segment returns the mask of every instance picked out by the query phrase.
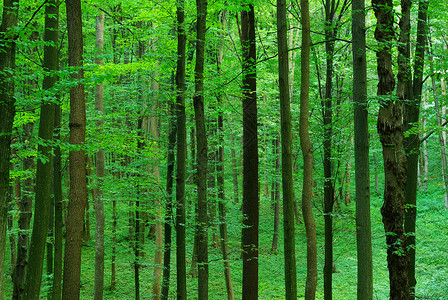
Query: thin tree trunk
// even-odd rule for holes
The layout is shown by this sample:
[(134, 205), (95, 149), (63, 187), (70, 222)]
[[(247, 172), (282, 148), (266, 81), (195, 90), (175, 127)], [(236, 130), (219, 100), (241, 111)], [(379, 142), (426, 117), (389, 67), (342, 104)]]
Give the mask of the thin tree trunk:
[[(3, 298), (3, 287), (5, 270), (4, 266), (6, 246), (7, 219), (8, 203), (10, 199), (9, 194), (10, 155), (11, 135), (15, 112), (14, 83), (12, 79), (15, 68), (15, 55), (16, 51), (15, 36), (12, 35), (12, 28), (16, 27), (18, 18), (19, 4), (19, 0), (3, 0), (3, 11), (2, 22), (0, 26), (0, 35), (3, 40), (0, 46), (0, 71), (0, 101), (1, 108), (0, 111), (0, 130), (3, 134), (0, 135), (0, 298)], [(9, 69), (12, 72), (2, 72)]]
[[(14, 286), (13, 291), (13, 299), (18, 299), (23, 296), (26, 272), (30, 235), (30, 226), (32, 215), (32, 203), (33, 201), (35, 180), (33, 176), (28, 175), (28, 176), (23, 183), (23, 193), (21, 193), (20, 205), (19, 207), (20, 213), (18, 222), (19, 228), (19, 233), (17, 239), (17, 258), (15, 268), (13, 274), (13, 282)], [(23, 170), (26, 172), (31, 174), (35, 168), (34, 157), (27, 157), (23, 159)], [(23, 126), (24, 134), (24, 138), (29, 141), (33, 138), (34, 122), (30, 122)]]
[[(370, 200), (369, 149), (368, 115), (367, 100), (367, 73), (366, 48), (365, 21), (365, 0), (352, 0), (352, 25), (353, 47), (352, 51), (353, 59), (353, 78), (358, 78), (353, 83), (354, 121), (355, 178), (356, 200), (357, 251), (357, 263), (358, 267), (357, 284), (357, 300), (373, 300), (373, 279), (372, 256), (371, 231)], [(374, 153), (375, 165), (375, 177), (377, 189), (378, 189), (378, 184), (376, 155)]]
[(237, 164), (236, 153), (235, 149), (233, 145), (234, 139), (235, 141), (234, 135), (231, 135), (232, 146), (231, 151), (232, 168), (233, 188), (233, 199), (234, 203), (238, 203), (239, 201), (239, 184), (238, 175), (239, 173), (237, 169)]
[(171, 266), (171, 250), (172, 236), (173, 214), (173, 189), (174, 177), (175, 155), (176, 134), (177, 128), (175, 117), (175, 105), (174, 101), (170, 99), (169, 106), (169, 125), (167, 159), (167, 177), (166, 190), (167, 194), (165, 219), (164, 228), (164, 241), (163, 274), (161, 295), (161, 299), (167, 300), (169, 296), (169, 290)]
[(274, 230), (272, 243), (271, 250), (272, 253), (277, 253), (278, 251), (279, 230), (280, 220), (280, 183), (278, 179), (278, 174), (280, 171), (280, 138), (277, 134), (273, 142), (273, 154), (275, 158), (274, 165), (275, 175), (272, 183), (271, 196), (271, 200), (274, 205)]
[[(54, 150), (53, 169), (53, 174), (54, 202), (55, 206), (54, 211), (54, 264), (53, 281), (52, 296), (52, 300), (57, 300), (61, 299), (62, 286), (63, 258), (63, 218), (62, 195), (62, 168), (61, 149), (59, 145), (57, 145)], [(55, 137), (60, 142), (60, 131), (62, 115), (61, 105), (57, 104), (55, 107), (55, 117), (54, 121)]]
[[(228, 237), (226, 215), (226, 201), (224, 193), (225, 188), (224, 185), (224, 177), (225, 179), (224, 167), (225, 163), (224, 158), (224, 130), (223, 105), (222, 100), (223, 96), (220, 90), (217, 95), (218, 109), (218, 122), (217, 126), (218, 140), (218, 149), (216, 152), (217, 186), (218, 192), (218, 210), (220, 242), (222, 256), (223, 260), (225, 281), (226, 282), (227, 298), (229, 300), (234, 300), (235, 298), (232, 279), (231, 275), (230, 262), (228, 243)], [(222, 74), (222, 64), (224, 52), (224, 34), (221, 32), (217, 55), (217, 68), (218, 74)], [(218, 18), (223, 28), (227, 27), (227, 10), (222, 10), (219, 15)]]
[[(405, 149), (407, 156), (407, 173), (405, 195), (406, 202), (404, 231), (408, 234), (408, 245), (410, 261), (408, 276), (411, 297), (415, 299), (415, 287), (416, 283), (415, 272), (415, 235), (417, 208), (418, 166), (420, 147), (420, 138), (418, 133), (410, 133), (405, 140)], [(409, 130), (416, 126), (420, 119), (420, 105), (422, 97), (423, 74), (427, 31), (427, 24), (426, 24), (429, 1), (419, 1), (417, 32), (416, 51), (414, 56), (415, 62), (414, 68), (413, 89), (413, 96), (410, 101), (405, 102), (405, 130)], [(408, 18), (410, 18), (410, 6), (407, 12)]]
[[(66, 227), (67, 228), (64, 261), (63, 290), (63, 299), (79, 299), (80, 293), (81, 252), (82, 242), (82, 228), (87, 198), (85, 153), (83, 149), (71, 150), (69, 154), (70, 172), (70, 190), (68, 212)], [(80, 0), (68, 0), (66, 3), (68, 35), (68, 43), (69, 65), (76, 68), (82, 68), (83, 43), (81, 14), (81, 5)], [(70, 90), (70, 119), (69, 123), (70, 131), (70, 144), (76, 146), (82, 146), (85, 141), (85, 136), (86, 120), (84, 87), (81, 83)], [(73, 79), (82, 81), (83, 77), (83, 71), (81, 69), (72, 75)]]
[(197, 0), (197, 27), (196, 50), (195, 79), (195, 94), (193, 99), (194, 105), (196, 130), (197, 152), (197, 186), (198, 222), (197, 226), (198, 236), (198, 250), (197, 254), (198, 268), (198, 300), (208, 299), (208, 274), (209, 270), (208, 261), (208, 237), (207, 230), (208, 226), (207, 205), (207, 156), (208, 156), (204, 109), (204, 69), (205, 47), (207, 4), (207, 0)]
[[(24, 299), (39, 299), (42, 277), (45, 248), (49, 224), (50, 208), (52, 159), (51, 146), (51, 142), (53, 139), (54, 126), (55, 106), (54, 102), (50, 101), (42, 103), (40, 115), (39, 132), (39, 138), (47, 142), (38, 146), (38, 151), (46, 158), (44, 163), (42, 159), (37, 160), (36, 180), (35, 191), (35, 203), (33, 229), (30, 244), (24, 291)], [(58, 70), (58, 24), (59, 23), (57, 2), (53, 0), (45, 8), (45, 35), (44, 40), (51, 42), (44, 47), (44, 60), (43, 67), (46, 72), (53, 72)], [(46, 74), (43, 83), (43, 89), (49, 91), (55, 84), (58, 77), (53, 74)]]
[(187, 298), (186, 289), (186, 263), (185, 234), (186, 212), (185, 177), (186, 177), (186, 156), (187, 152), (186, 129), (185, 96), (185, 61), (186, 35), (184, 25), (185, 18), (184, 7), (184, 0), (177, 1), (177, 33), (178, 37), (177, 52), (176, 87), (177, 136), (177, 148), (176, 191), (176, 253), (177, 275), (177, 299), (185, 300)]
[(286, 11), (287, 9), (285, 0), (277, 0), (277, 33), (279, 62), (279, 88), (280, 102), (281, 124), (281, 135), (282, 157), (281, 165), (282, 173), (283, 213), (284, 241), (285, 282), (285, 299), (289, 300), (293, 299), (297, 299), (297, 280), (295, 250), (294, 207), (294, 197), (293, 176), (292, 171), (293, 167), (292, 154), (292, 131), (289, 93), (289, 66), (287, 26)]
[[(103, 299), (104, 281), (104, 268), (105, 246), (104, 242), (105, 220), (103, 197), (103, 184), (105, 173), (105, 154), (104, 150), (101, 146), (97, 152), (95, 157), (96, 171), (95, 200), (95, 271), (94, 294), (94, 299), (97, 300)], [(100, 12), (96, 18), (96, 48), (98, 52), (97, 54), (96, 63), (101, 67), (104, 63), (104, 62), (101, 56), (103, 54), (104, 36), (104, 13)], [(95, 110), (99, 113), (99, 117), (95, 124), (97, 131), (99, 137), (103, 130), (103, 111), (104, 83), (101, 83), (95, 87)]]
[(309, 0), (301, 0), (302, 36), (301, 65), (301, 86), (300, 109), (300, 125), (299, 132), (304, 164), (302, 199), (302, 212), (306, 229), (307, 243), (307, 275), (305, 291), (305, 299), (310, 300), (315, 298), (317, 282), (317, 254), (316, 227), (312, 211), (313, 181), (313, 150), (309, 135), (309, 94), (310, 70), (309, 66), (310, 46), (310, 25), (309, 4)]
[(255, 19), (254, 6), (249, 3), (246, 8), (241, 12), (241, 40), (243, 53), (242, 58), (243, 117), (243, 203), (242, 207), (243, 213), (242, 244), (243, 271), (242, 294), (242, 300), (254, 300), (258, 299), (258, 280), (259, 210), (258, 148), (257, 104), (256, 83), (256, 55), (255, 32)]

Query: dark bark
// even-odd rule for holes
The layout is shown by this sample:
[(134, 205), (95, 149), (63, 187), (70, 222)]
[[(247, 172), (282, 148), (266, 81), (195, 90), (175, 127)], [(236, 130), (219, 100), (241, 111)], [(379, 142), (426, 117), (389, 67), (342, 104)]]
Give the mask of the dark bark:
[(175, 116), (175, 105), (174, 101), (169, 101), (169, 108), (168, 146), (167, 155), (167, 175), (166, 190), (167, 194), (166, 207), (166, 211), (164, 227), (164, 252), (163, 263), (164, 261), (163, 273), (161, 297), (164, 300), (168, 299), (169, 293), (169, 287), (171, 268), (171, 251), (172, 237), (173, 215), (173, 188), (174, 178), (175, 156), (176, 135), (177, 127)]
[(177, 299), (186, 299), (186, 260), (185, 243), (186, 201), (185, 189), (186, 167), (186, 156), (187, 152), (186, 129), (185, 96), (185, 55), (186, 41), (184, 7), (184, 0), (177, 1), (177, 52), (176, 87), (177, 94), (176, 99), (177, 127), (177, 150), (176, 159), (177, 163), (176, 176), (176, 246), (177, 282)]
[[(62, 299), (79, 299), (80, 293), (80, 283), (82, 235), (84, 215), (87, 199), (86, 174), (85, 151), (81, 148), (75, 150), (71, 150), (69, 154), (70, 172), (70, 189), (68, 211), (66, 226), (67, 228), (64, 261), (63, 288)], [(79, 68), (72, 76), (73, 79), (81, 81), (83, 77), (82, 65), (83, 45), (81, 14), (81, 5), (80, 0), (66, 0), (68, 38), (68, 46), (69, 66)], [(70, 132), (70, 144), (75, 147), (82, 147), (85, 141), (86, 118), (84, 86), (79, 83), (70, 90), (70, 118), (69, 122)]]
[[(0, 136), (0, 298), (3, 297), (3, 282), (5, 271), (4, 266), (6, 245), (7, 217), (9, 195), (10, 150), (12, 129), (15, 112), (15, 106), (13, 73), (15, 69), (15, 59), (16, 49), (15, 38), (11, 29), (17, 25), (19, 0), (3, 0), (3, 9), (2, 22), (0, 26), (0, 51), (3, 55), (0, 55), (0, 85), (0, 132), (3, 132)], [(12, 72), (2, 72), (9, 69)]]
[(273, 239), (271, 249), (271, 253), (277, 253), (278, 251), (279, 230), (280, 220), (280, 183), (277, 176), (280, 171), (280, 138), (277, 133), (275, 140), (274, 138), (273, 143), (273, 154), (275, 158), (274, 165), (275, 175), (272, 183), (271, 194), (271, 200), (274, 206), (274, 226)]
[(208, 156), (207, 143), (207, 137), (205, 125), (204, 102), (204, 74), (205, 42), (206, 30), (207, 0), (197, 0), (197, 27), (196, 50), (195, 79), (195, 94), (193, 99), (194, 105), (196, 131), (197, 151), (197, 186), (198, 222), (197, 226), (198, 238), (198, 250), (197, 254), (198, 272), (198, 299), (208, 299), (208, 236), (207, 232), (208, 226), (207, 203), (207, 160)]
[[(416, 283), (415, 272), (415, 230), (416, 226), (417, 206), (418, 163), (420, 148), (420, 136), (416, 133), (410, 133), (405, 140), (405, 148), (407, 156), (407, 171), (405, 196), (406, 200), (405, 219), (405, 231), (408, 237), (408, 246), (410, 261), (408, 272), (408, 277), (410, 288), (411, 297), (415, 297), (415, 287)], [(416, 126), (420, 120), (420, 105), (422, 98), (423, 75), (427, 32), (427, 12), (430, 1), (419, 1), (418, 12), (417, 34), (413, 83), (413, 99), (405, 104), (405, 130), (409, 130)]]
[(286, 14), (287, 9), (285, 0), (277, 0), (277, 28), (279, 75), (279, 90), (280, 102), (281, 124), (281, 135), (282, 157), (281, 165), (282, 173), (283, 213), (284, 241), (285, 282), (285, 299), (297, 299), (297, 280), (295, 250), (294, 209), (294, 197), (293, 176), (292, 171), (293, 167), (292, 154), (292, 130), (289, 93), (289, 67), (287, 25)]
[(315, 298), (317, 282), (317, 254), (316, 227), (312, 211), (313, 181), (313, 150), (309, 134), (309, 98), (310, 76), (309, 58), (310, 56), (310, 25), (309, 0), (301, 0), (302, 36), (301, 65), (301, 85), (300, 108), (300, 123), (299, 128), (300, 142), (302, 150), (304, 165), (302, 197), (302, 212), (306, 230), (307, 242), (307, 275), (305, 291), (305, 299), (310, 300)]
[[(41, 159), (37, 160), (34, 216), (33, 229), (30, 244), (24, 291), (24, 297), (27, 299), (39, 299), (40, 290), (42, 278), (45, 249), (50, 212), (51, 179), (52, 163), (51, 142), (53, 138), (55, 107), (54, 98), (48, 102), (42, 103), (40, 115), (39, 132), (39, 138), (48, 143), (38, 145), (38, 152), (42, 154), (45, 158), (45, 162)], [(45, 32), (44, 41), (52, 42), (44, 47), (44, 71), (49, 73), (45, 75), (43, 83), (43, 89), (50, 92), (56, 82), (57, 78), (52, 72), (58, 70), (58, 36), (59, 32), (58, 27), (58, 6), (56, 1), (50, 1), (45, 10)]]
[[(379, 80), (377, 93), (381, 104), (378, 115), (377, 128), (380, 139), (382, 145), (385, 177), (384, 202), (381, 210), (386, 236), (387, 256), (390, 284), (390, 299), (410, 299), (409, 286), (407, 275), (409, 263), (409, 257), (407, 247), (407, 238), (404, 232), (403, 224), (405, 207), (406, 163), (403, 141), (403, 103), (406, 98), (406, 88), (407, 82), (410, 78), (407, 73), (408, 69), (407, 59), (405, 53), (407, 45), (408, 31), (404, 19), (407, 16), (403, 15), (399, 25), (401, 29), (398, 60), (399, 69), (398, 74), (397, 99), (393, 99), (392, 93), (395, 86), (395, 80), (392, 68), (392, 60), (391, 47), (394, 34), (393, 22), (394, 16), (393, 4), (391, 0), (374, 0), (372, 2), (377, 22), (375, 37), (380, 45), (380, 49), (377, 53), (377, 68)], [(403, 5), (408, 1), (402, 1), (402, 12), (407, 10)]]
[[(357, 260), (358, 268), (357, 299), (362, 300), (369, 300), (373, 299), (373, 282), (372, 259), (371, 228), (370, 205), (369, 150), (368, 116), (367, 99), (367, 72), (366, 49), (365, 22), (365, 0), (352, 0), (352, 25), (353, 47), (352, 51), (353, 57), (353, 78), (358, 78), (353, 83), (354, 121), (355, 164), (356, 214), (357, 238)], [(375, 160), (375, 168), (376, 166), (376, 156), (374, 156)]]
[(243, 207), (242, 247), (243, 268), (242, 299), (254, 300), (258, 298), (258, 256), (259, 200), (258, 159), (257, 113), (256, 72), (255, 15), (253, 4), (248, 4), (241, 13), (241, 40), (243, 53), (242, 57), (243, 119)]

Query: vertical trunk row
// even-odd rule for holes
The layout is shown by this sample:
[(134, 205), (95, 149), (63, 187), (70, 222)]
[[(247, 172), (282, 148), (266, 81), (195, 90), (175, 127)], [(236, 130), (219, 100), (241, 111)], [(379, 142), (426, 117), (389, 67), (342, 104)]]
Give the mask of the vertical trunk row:
[[(97, 183), (95, 187), (95, 259), (95, 278), (94, 299), (98, 300), (103, 299), (104, 281), (104, 263), (105, 249), (104, 240), (105, 220), (103, 198), (103, 182), (105, 174), (105, 154), (104, 149), (100, 148), (96, 154), (96, 171)], [(96, 63), (101, 66), (105, 63), (101, 57), (103, 53), (104, 37), (104, 13), (100, 13), (96, 18), (96, 49), (98, 50)], [(103, 128), (103, 106), (104, 86), (103, 82), (95, 87), (95, 109), (99, 113), (99, 118), (96, 122), (97, 131), (99, 136), (101, 135)]]
[(242, 240), (243, 275), (242, 290), (242, 299), (253, 300), (258, 299), (258, 239), (259, 217), (259, 191), (258, 168), (257, 104), (256, 83), (256, 69), (255, 16), (253, 4), (248, 4), (241, 13), (241, 38), (243, 55), (242, 56), (243, 120), (243, 217)]
[(294, 210), (294, 196), (292, 166), (292, 130), (289, 93), (289, 66), (288, 45), (286, 11), (287, 9), (285, 0), (277, 0), (277, 33), (279, 61), (279, 89), (280, 101), (281, 123), (282, 167), (283, 215), (284, 237), (285, 286), (286, 300), (297, 299), (297, 283), (295, 249)]
[[(367, 72), (366, 49), (365, 22), (365, 0), (352, 0), (352, 27), (353, 47), (352, 51), (353, 57), (353, 78), (358, 78), (353, 83), (354, 121), (355, 178), (356, 194), (356, 217), (357, 239), (357, 260), (358, 264), (357, 281), (357, 300), (369, 300), (373, 299), (373, 282), (372, 259), (371, 230), (370, 201), (369, 152), (368, 116), (367, 101)], [(374, 154), (375, 164), (376, 169), (376, 157)], [(375, 177), (377, 183), (377, 174)]]
[(311, 28), (310, 27), (309, 0), (301, 0), (302, 34), (301, 67), (301, 85), (300, 108), (300, 125), (299, 130), (300, 142), (302, 150), (304, 164), (302, 198), (302, 211), (306, 229), (307, 243), (307, 275), (305, 291), (305, 299), (310, 300), (315, 298), (317, 282), (317, 252), (316, 227), (312, 210), (313, 182), (313, 150), (309, 134), (309, 103), (310, 71), (309, 63), (310, 55), (310, 44), (311, 40), (310, 35)]
[[(73, 147), (79, 149), (71, 150), (69, 154), (70, 172), (70, 189), (68, 211), (66, 226), (67, 226), (67, 237), (65, 247), (64, 265), (63, 286), (63, 299), (79, 299), (80, 291), (80, 276), (82, 237), (84, 214), (87, 198), (86, 176), (85, 151), (81, 148), (85, 141), (86, 118), (84, 86), (79, 83), (70, 90), (70, 118), (69, 122), (70, 134), (70, 143)], [(82, 61), (83, 49), (83, 43), (81, 14), (81, 5), (80, 0), (66, 0), (68, 36), (68, 43), (69, 65), (77, 70), (72, 76), (73, 80), (81, 81), (83, 78)]]
[(184, 4), (184, 0), (179, 0), (177, 3), (177, 36), (178, 40), (177, 49), (177, 65), (175, 83), (176, 81), (176, 104), (177, 126), (177, 150), (176, 159), (177, 163), (176, 176), (176, 245), (177, 281), (177, 299), (186, 299), (186, 273), (185, 238), (185, 232), (186, 212), (185, 208), (186, 202), (185, 187), (187, 146), (186, 139), (186, 124), (185, 101), (185, 59), (186, 37), (184, 19), (185, 21)]
[[(27, 299), (39, 299), (42, 277), (44, 256), (50, 212), (51, 176), (52, 167), (51, 163), (52, 159), (51, 155), (51, 142), (53, 138), (55, 109), (55, 102), (47, 102), (42, 104), (40, 113), (39, 138), (48, 141), (47, 145), (39, 144), (37, 151), (47, 158), (44, 163), (41, 159), (37, 160), (35, 195), (35, 203), (33, 229), (30, 244), (24, 291), (24, 297)], [(48, 73), (44, 76), (43, 85), (43, 89), (48, 91), (53, 87), (58, 77), (51, 73), (58, 69), (58, 24), (59, 20), (57, 3), (54, 0), (49, 2), (45, 9), (45, 33), (44, 40), (51, 42), (44, 47), (44, 61), (43, 63), (44, 71)]]

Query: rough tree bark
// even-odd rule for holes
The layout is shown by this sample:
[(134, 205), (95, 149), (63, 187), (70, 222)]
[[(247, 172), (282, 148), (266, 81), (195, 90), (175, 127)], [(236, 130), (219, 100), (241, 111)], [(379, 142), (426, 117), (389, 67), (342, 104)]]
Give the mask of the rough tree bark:
[[(81, 148), (85, 141), (86, 118), (84, 86), (79, 82), (76, 86), (71, 89), (70, 94), (70, 118), (69, 122), (70, 132), (70, 143), (75, 149), (70, 151), (69, 155), (70, 171), (70, 189), (68, 211), (66, 224), (67, 228), (64, 261), (63, 288), (62, 299), (79, 299), (80, 293), (80, 276), (82, 237), (84, 213), (87, 200), (85, 151)], [(69, 65), (77, 69), (72, 75), (72, 79), (80, 82), (83, 78), (83, 72), (82, 68), (83, 62), (83, 47), (82, 24), (81, 17), (82, 13), (80, 0), (68, 0), (66, 3), (68, 35), (68, 45)]]
[(255, 16), (253, 4), (248, 4), (241, 13), (241, 27), (242, 57), (243, 119), (243, 203), (242, 207), (243, 213), (242, 244), (243, 271), (242, 294), (242, 299), (253, 300), (258, 299), (258, 239), (259, 217), (259, 191), (258, 168), (257, 104), (256, 83), (256, 55), (255, 32)]
[[(394, 36), (394, 12), (392, 0), (373, 0), (372, 2), (377, 22), (375, 37), (380, 46), (377, 56), (377, 69), (379, 80), (377, 93), (379, 97), (380, 107), (377, 122), (377, 128), (382, 146), (385, 177), (384, 202), (381, 210), (386, 237), (388, 266), (390, 283), (390, 299), (410, 299), (408, 276), (409, 257), (407, 247), (407, 239), (403, 226), (405, 206), (406, 170), (406, 157), (404, 149), (403, 123), (404, 111), (403, 103), (406, 98), (406, 90), (407, 80), (411, 80), (407, 76), (408, 66), (403, 47), (407, 47), (407, 34), (408, 28), (404, 28), (404, 14), (400, 23), (401, 33), (398, 60), (399, 69), (398, 74), (397, 97), (392, 96), (395, 85), (395, 80), (392, 68), (392, 43)], [(402, 11), (405, 12), (410, 2), (402, 0)]]

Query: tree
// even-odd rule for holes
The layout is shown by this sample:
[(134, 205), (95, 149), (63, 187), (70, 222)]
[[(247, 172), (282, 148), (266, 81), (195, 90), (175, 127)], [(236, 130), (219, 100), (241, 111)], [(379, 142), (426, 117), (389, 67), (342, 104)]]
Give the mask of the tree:
[(282, 163), (282, 178), (283, 200), (284, 249), (285, 273), (285, 287), (286, 299), (297, 299), (297, 286), (296, 269), (295, 246), (294, 213), (294, 193), (292, 168), (293, 164), (292, 155), (292, 131), (289, 93), (289, 68), (288, 45), (288, 38), (287, 34), (288, 28), (286, 18), (286, 0), (277, 0), (277, 34), (278, 46), (279, 68), (279, 86), (280, 100), (281, 122)]
[(301, 84), (300, 107), (300, 121), (299, 134), (302, 151), (304, 165), (303, 170), (302, 209), (303, 216), (306, 229), (307, 243), (307, 275), (305, 293), (305, 299), (310, 300), (315, 298), (317, 282), (317, 254), (316, 227), (312, 211), (313, 179), (313, 150), (309, 135), (309, 98), (310, 76), (309, 60), (310, 52), (310, 25), (309, 4), (309, 0), (301, 0), (302, 35), (301, 66)]
[(368, 300), (373, 299), (373, 281), (372, 258), (371, 231), (370, 204), (369, 151), (368, 115), (367, 98), (367, 73), (366, 50), (365, 21), (365, 0), (352, 0), (352, 31), (353, 77), (358, 79), (353, 81), (354, 124), (355, 160), (356, 204), (357, 251), (358, 275), (357, 299), (362, 300)]
[[(46, 142), (38, 145), (38, 151), (44, 158), (38, 159), (37, 164), (35, 194), (35, 203), (33, 229), (31, 238), (26, 276), (24, 290), (24, 297), (27, 299), (39, 299), (43, 268), (43, 264), (49, 219), (50, 215), (50, 205), (52, 160), (51, 143), (53, 139), (55, 108), (55, 98), (53, 95), (48, 102), (43, 102), (41, 107), (39, 129), (39, 138)], [(57, 80), (54, 71), (58, 70), (58, 36), (59, 32), (58, 25), (59, 20), (58, 15), (59, 10), (57, 1), (51, 0), (47, 5), (45, 9), (45, 33), (44, 40), (49, 43), (44, 47), (44, 61), (43, 66), (46, 73), (43, 82), (43, 89), (50, 93)]]
[[(97, 181), (95, 189), (95, 261), (95, 299), (103, 299), (104, 281), (104, 260), (105, 250), (104, 242), (105, 220), (103, 198), (103, 182), (105, 174), (105, 154), (104, 149), (100, 148), (96, 154), (96, 171)], [(95, 60), (98, 65), (102, 66), (104, 62), (100, 55), (103, 55), (104, 35), (104, 13), (100, 12), (96, 18), (96, 48), (98, 52), (98, 58)], [(95, 108), (99, 114), (99, 119), (95, 122), (100, 134), (103, 129), (103, 111), (104, 83), (101, 83), (95, 86)]]
[[(420, 144), (419, 134), (411, 132), (405, 140), (405, 148), (407, 156), (407, 171), (405, 195), (406, 200), (405, 219), (404, 229), (408, 235), (408, 239), (410, 262), (408, 273), (408, 278), (410, 287), (411, 297), (415, 297), (415, 287), (416, 283), (415, 274), (415, 232), (417, 208), (418, 163)], [(405, 102), (405, 130), (409, 130), (417, 126), (420, 118), (420, 105), (422, 98), (423, 77), (425, 53), (427, 34), (427, 14), (429, 3), (429, 1), (419, 1), (418, 11), (417, 34), (415, 56), (413, 84), (413, 100)]]
[(15, 39), (16, 39), (14, 28), (17, 26), (19, 6), (19, 0), (3, 0), (3, 10), (2, 21), (0, 27), (0, 51), (3, 55), (0, 55), (0, 90), (0, 183), (0, 298), (3, 297), (3, 285), (4, 267), (6, 244), (7, 216), (9, 197), (9, 182), (10, 160), (10, 150), (12, 130), (15, 112), (14, 84), (13, 75), (15, 69), (16, 47)]
[(204, 70), (205, 48), (206, 28), (207, 4), (207, 0), (197, 0), (197, 25), (196, 52), (195, 77), (195, 92), (193, 100), (194, 105), (197, 147), (197, 181), (196, 179), (198, 196), (197, 200), (198, 210), (197, 224), (198, 242), (197, 260), (198, 266), (198, 299), (208, 299), (208, 237), (207, 230), (208, 226), (207, 205), (207, 160), (208, 154), (207, 141), (207, 137), (205, 125), (204, 104)]
[(70, 190), (68, 210), (68, 214), (66, 224), (67, 230), (66, 237), (64, 261), (63, 290), (62, 299), (79, 299), (80, 295), (80, 276), (82, 237), (84, 214), (87, 198), (86, 175), (85, 152), (82, 147), (85, 141), (86, 119), (84, 86), (81, 82), (83, 78), (83, 72), (82, 68), (83, 64), (83, 47), (82, 24), (81, 17), (82, 13), (80, 0), (67, 0), (66, 4), (68, 39), (68, 44), (69, 66), (76, 68), (71, 77), (77, 84), (70, 91), (70, 119), (69, 123), (70, 131), (70, 143), (74, 149), (69, 152), (70, 174)]
[(186, 161), (187, 148), (186, 133), (185, 93), (185, 58), (186, 38), (185, 25), (184, 0), (178, 0), (177, 5), (177, 64), (175, 81), (176, 85), (176, 104), (177, 126), (177, 148), (176, 159), (177, 163), (176, 174), (176, 246), (177, 282), (177, 299), (186, 299), (186, 264), (185, 241), (186, 205), (185, 197)]
[(404, 151), (403, 120), (403, 105), (408, 95), (406, 90), (409, 78), (407, 57), (405, 52), (409, 41), (408, 33), (409, 29), (409, 21), (403, 18), (410, 18), (406, 12), (409, 8), (410, 2), (405, 0), (401, 2), (403, 15), (400, 21), (400, 34), (398, 62), (399, 67), (398, 74), (397, 99), (392, 95), (395, 85), (395, 80), (392, 68), (392, 40), (395, 34), (393, 25), (394, 13), (392, 0), (374, 0), (372, 2), (377, 22), (375, 37), (380, 45), (380, 49), (377, 53), (377, 68), (379, 80), (377, 93), (380, 101), (380, 107), (377, 122), (377, 128), (382, 146), (385, 177), (384, 202), (381, 211), (386, 235), (387, 255), (390, 283), (390, 299), (410, 299), (409, 286), (407, 275), (409, 264), (409, 258), (407, 248), (407, 238), (404, 231), (403, 225), (405, 206), (406, 169), (406, 156)]
[(258, 169), (258, 131), (257, 120), (256, 65), (255, 20), (254, 5), (248, 4), (241, 13), (241, 41), (243, 54), (242, 57), (243, 119), (243, 206), (242, 210), (243, 214), (242, 243), (243, 273), (242, 299), (248, 299), (253, 300), (258, 299), (258, 239), (259, 217), (259, 192)]

